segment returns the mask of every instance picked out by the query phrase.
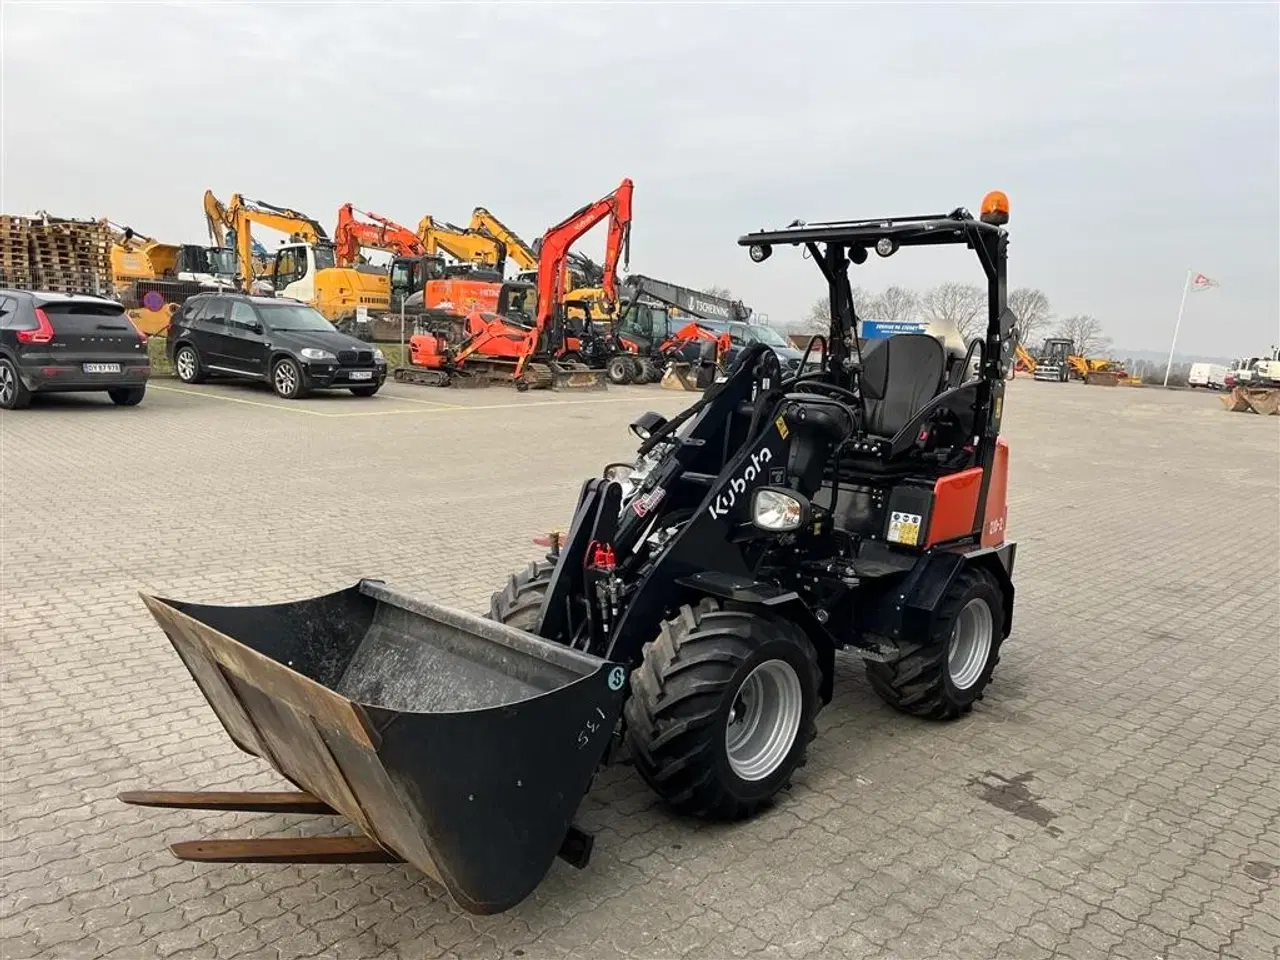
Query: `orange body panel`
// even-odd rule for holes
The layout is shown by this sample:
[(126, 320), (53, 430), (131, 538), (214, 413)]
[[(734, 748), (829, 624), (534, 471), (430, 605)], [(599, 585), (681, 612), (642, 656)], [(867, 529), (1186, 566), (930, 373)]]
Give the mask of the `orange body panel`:
[(935, 482), (933, 507), (925, 546), (970, 535), (974, 532), (983, 473), (981, 467), (975, 467), (940, 478)]
[(442, 343), (437, 336), (430, 334), (419, 334), (411, 337), (409, 341), (410, 355), (410, 363), (415, 366), (438, 369), (444, 366), (446, 358)]
[(427, 309), (446, 311), (462, 316), (477, 312), (497, 313), (503, 284), (493, 282), (461, 279), (430, 280), (425, 284), (424, 305)]
[(992, 473), (989, 485), (980, 543), (984, 547), (997, 546), (1004, 543), (1007, 523), (1007, 502), (1009, 449), (1007, 441), (998, 437), (992, 465)]

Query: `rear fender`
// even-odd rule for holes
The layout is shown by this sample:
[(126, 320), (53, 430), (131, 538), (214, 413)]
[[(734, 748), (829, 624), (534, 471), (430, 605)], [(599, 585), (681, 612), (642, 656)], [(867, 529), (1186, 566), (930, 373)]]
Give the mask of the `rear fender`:
[(1004, 613), (1001, 636), (1006, 638), (1011, 630), (1014, 599), (1014, 589), (1011, 577), (1017, 544), (1010, 542), (996, 547), (979, 549), (967, 552), (939, 551), (924, 554), (896, 593), (892, 594), (896, 616), (889, 617), (888, 634), (896, 640), (906, 636), (926, 636), (932, 632), (937, 611), (957, 575), (967, 566), (975, 566), (985, 570), (995, 578), (1000, 587), (1004, 602)]
[(710, 596), (743, 606), (760, 608), (761, 612), (788, 620), (801, 628), (814, 646), (822, 673), (819, 691), (823, 703), (829, 703), (833, 696), (835, 640), (822, 625), (804, 599), (794, 591), (784, 589), (772, 583), (714, 573), (699, 573), (675, 580), (677, 585), (699, 595)]

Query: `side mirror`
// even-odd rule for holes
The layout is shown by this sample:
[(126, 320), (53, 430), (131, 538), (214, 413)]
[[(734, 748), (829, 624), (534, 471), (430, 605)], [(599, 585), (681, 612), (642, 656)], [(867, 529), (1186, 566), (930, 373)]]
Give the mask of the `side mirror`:
[(264, 334), (264, 327), (262, 323), (257, 321), (252, 322), (248, 328), (254, 333), (260, 335)]

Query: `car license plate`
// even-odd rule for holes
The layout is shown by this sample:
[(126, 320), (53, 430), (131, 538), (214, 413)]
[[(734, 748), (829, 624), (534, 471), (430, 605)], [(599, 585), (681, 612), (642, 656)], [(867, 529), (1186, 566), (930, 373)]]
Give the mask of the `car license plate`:
[(83, 372), (87, 374), (104, 373), (121, 373), (121, 366), (119, 363), (83, 363)]
[(350, 380), (371, 380), (373, 376), (372, 371), (353, 371), (349, 374)]

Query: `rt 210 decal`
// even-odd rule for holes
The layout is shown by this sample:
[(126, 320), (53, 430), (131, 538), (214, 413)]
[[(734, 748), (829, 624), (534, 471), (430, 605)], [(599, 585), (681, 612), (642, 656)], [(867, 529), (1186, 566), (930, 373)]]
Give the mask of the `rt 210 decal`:
[(754, 454), (739, 474), (730, 480), (725, 491), (717, 495), (715, 499), (708, 508), (711, 517), (717, 519), (724, 517), (735, 505), (739, 495), (743, 493), (760, 478), (763, 468), (774, 458), (769, 447), (764, 447)]

